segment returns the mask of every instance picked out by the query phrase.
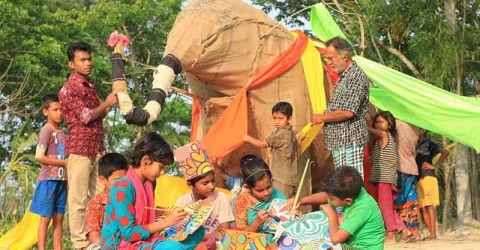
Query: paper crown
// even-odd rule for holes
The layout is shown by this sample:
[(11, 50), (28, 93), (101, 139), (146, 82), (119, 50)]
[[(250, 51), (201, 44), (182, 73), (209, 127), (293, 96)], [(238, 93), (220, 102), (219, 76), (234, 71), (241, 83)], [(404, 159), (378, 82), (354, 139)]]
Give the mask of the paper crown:
[(203, 141), (197, 141), (188, 144), (179, 148), (174, 151), (175, 158), (179, 162), (180, 168), (183, 173), (186, 180), (189, 180), (196, 177), (204, 174), (213, 170), (209, 162), (209, 159), (203, 143)]

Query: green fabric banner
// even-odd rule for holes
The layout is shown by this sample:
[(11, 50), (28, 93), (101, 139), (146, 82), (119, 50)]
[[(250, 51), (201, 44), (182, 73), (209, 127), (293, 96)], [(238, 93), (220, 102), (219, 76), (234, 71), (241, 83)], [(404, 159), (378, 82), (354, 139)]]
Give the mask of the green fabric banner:
[[(353, 60), (362, 68), (377, 88), (370, 88), (370, 102), (382, 110), (390, 111), (396, 118), (425, 129), (443, 135), (452, 140), (456, 141), (480, 151), (480, 133), (476, 130), (480, 123), (480, 99), (459, 96), (407, 75), (380, 64), (359, 56), (354, 56)], [(343, 33), (333, 19), (324, 4), (318, 4), (311, 10), (311, 26), (313, 31), (321, 40), (326, 41), (336, 36), (345, 37)]]

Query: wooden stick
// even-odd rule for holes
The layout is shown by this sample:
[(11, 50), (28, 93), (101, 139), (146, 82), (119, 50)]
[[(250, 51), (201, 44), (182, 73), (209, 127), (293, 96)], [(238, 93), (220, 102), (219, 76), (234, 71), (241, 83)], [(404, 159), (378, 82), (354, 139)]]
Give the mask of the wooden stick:
[(198, 100), (199, 98), (195, 96), (195, 95), (184, 90), (176, 87), (172, 87), (173, 90), (178, 93), (185, 96), (189, 97), (193, 99), (197, 99)]
[(301, 188), (302, 188), (306, 173), (307, 173), (307, 170), (310, 164), (310, 159), (308, 159), (302, 176), (300, 183), (299, 183), (297, 192), (295, 196), (293, 205), (290, 216), (293, 217), (294, 210), (295, 210), (297, 205), (301, 190)]

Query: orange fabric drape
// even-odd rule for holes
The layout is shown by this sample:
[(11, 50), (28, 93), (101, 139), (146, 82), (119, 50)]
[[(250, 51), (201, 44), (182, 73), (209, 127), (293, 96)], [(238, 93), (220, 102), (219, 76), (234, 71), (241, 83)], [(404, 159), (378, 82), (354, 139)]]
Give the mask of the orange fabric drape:
[(190, 142), (193, 142), (198, 140), (197, 136), (200, 119), (201, 108), (197, 100), (197, 99), (194, 98), (192, 101), (192, 110), (191, 127)]
[(248, 112), (247, 91), (258, 87), (272, 80), (288, 70), (297, 63), (306, 47), (308, 43), (308, 39), (304, 34), (299, 31), (294, 31), (299, 34), (297, 38), (294, 42), (288, 49), (277, 57), (265, 70), (254, 75), (254, 77), (250, 85), (241, 89), (232, 102), (227, 108), (219, 119), (210, 129), (204, 139), (204, 144), (207, 150), (208, 155), (213, 159), (217, 159), (222, 158), (241, 146), (243, 143), (242, 139), (243, 135), (248, 133)]

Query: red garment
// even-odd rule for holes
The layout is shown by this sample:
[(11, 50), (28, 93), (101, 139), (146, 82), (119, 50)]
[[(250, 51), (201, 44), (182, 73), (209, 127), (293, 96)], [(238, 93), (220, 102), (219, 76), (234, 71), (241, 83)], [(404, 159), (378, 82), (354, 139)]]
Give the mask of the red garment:
[(378, 183), (378, 202), (382, 215), (385, 225), (387, 232), (397, 231), (398, 232), (402, 231), (405, 227), (405, 225), (397, 212), (394, 208), (393, 202), (396, 198), (398, 192), (395, 185), (387, 183)]
[(104, 132), (101, 118), (97, 118), (96, 120), (89, 122), (92, 114), (92, 110), (101, 104), (100, 100), (95, 90), (95, 83), (92, 79), (87, 79), (75, 72), (72, 72), (68, 80), (59, 92), (59, 99), (62, 109), (62, 114), (68, 130), (68, 134), (66, 139), (65, 154), (66, 157), (71, 154), (76, 154), (95, 159), (96, 155), (104, 152), (103, 137)]
[(105, 212), (105, 206), (108, 200), (108, 195), (105, 188), (105, 190), (98, 194), (88, 202), (85, 212), (85, 231), (87, 236), (91, 231), (96, 231), (101, 232), (101, 230), (103, 223)]

